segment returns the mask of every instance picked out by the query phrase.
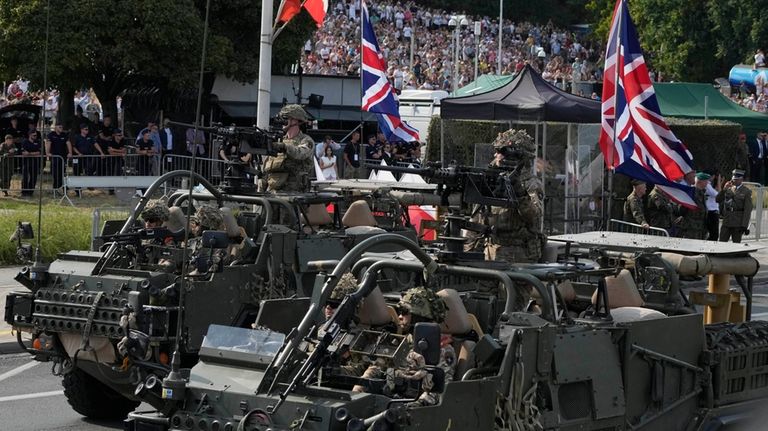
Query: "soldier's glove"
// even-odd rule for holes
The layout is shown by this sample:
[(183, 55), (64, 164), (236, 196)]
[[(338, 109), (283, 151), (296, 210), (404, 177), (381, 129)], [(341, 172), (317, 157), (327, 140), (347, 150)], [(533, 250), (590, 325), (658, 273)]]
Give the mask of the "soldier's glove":
[(275, 142), (272, 144), (273, 150), (274, 150), (279, 153), (280, 152), (285, 152), (286, 147), (285, 143), (281, 142)]

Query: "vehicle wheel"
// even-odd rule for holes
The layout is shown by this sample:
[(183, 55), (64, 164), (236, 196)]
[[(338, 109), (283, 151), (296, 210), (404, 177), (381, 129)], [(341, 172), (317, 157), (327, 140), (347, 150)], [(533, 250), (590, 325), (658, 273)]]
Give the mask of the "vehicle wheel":
[(124, 419), (128, 413), (134, 410), (141, 403), (126, 398), (80, 369), (76, 368), (64, 375), (63, 381), (64, 393), (69, 403), (75, 411), (89, 418), (96, 419)]

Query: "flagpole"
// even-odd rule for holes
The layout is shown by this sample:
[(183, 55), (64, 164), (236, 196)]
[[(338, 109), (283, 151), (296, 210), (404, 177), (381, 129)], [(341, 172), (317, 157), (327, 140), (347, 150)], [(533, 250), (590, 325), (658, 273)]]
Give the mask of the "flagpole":
[(273, 0), (262, 0), (261, 32), (260, 37), (259, 73), (258, 80), (257, 119), (257, 127), (265, 129), (269, 127), (270, 101), (271, 73), (272, 42), (273, 8)]
[(613, 96), (614, 114), (613, 137), (610, 152), (610, 165), (608, 181), (609, 197), (608, 201), (607, 218), (604, 226), (607, 227), (612, 215), (612, 210), (614, 199), (614, 181), (615, 169), (614, 165), (615, 161), (616, 141), (618, 124), (617, 111), (617, 97), (619, 88), (618, 84), (619, 76), (619, 67), (623, 66), (618, 61), (622, 58), (621, 51), (621, 33), (622, 29), (624, 0), (620, 0), (620, 8), (616, 11), (619, 15), (615, 39), (616, 47), (616, 58), (614, 82), (614, 98)]

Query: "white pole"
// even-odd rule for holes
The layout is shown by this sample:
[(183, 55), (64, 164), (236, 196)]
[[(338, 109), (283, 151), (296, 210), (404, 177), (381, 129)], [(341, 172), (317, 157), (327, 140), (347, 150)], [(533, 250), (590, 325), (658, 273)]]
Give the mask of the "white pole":
[(455, 39), (454, 62), (454, 77), (453, 88), (454, 96), (458, 89), (459, 77), (459, 38), (460, 26), (458, 22), (455, 28)]
[(474, 74), (474, 80), (477, 81), (478, 75), (478, 69), (479, 49), (479, 45), (481, 29), (481, 24), (478, 20), (474, 23), (475, 45), (475, 51)]
[(260, 45), (259, 72), (258, 83), (257, 116), (257, 127), (262, 128), (269, 128), (270, 100), (271, 74), (272, 38), (272, 24), (273, 0), (262, 0), (262, 6)]
[(502, 75), (502, 68), (501, 70), (502, 65), (503, 31), (503, 0), (499, 0), (500, 7), (499, 24), (498, 46), (497, 59), (497, 68), (496, 75)]

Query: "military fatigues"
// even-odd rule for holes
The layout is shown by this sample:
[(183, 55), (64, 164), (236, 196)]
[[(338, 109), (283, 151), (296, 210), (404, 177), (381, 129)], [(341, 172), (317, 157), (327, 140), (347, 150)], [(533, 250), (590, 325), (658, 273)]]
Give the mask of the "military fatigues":
[(518, 198), (518, 204), (517, 208), (491, 207), (489, 219), (489, 225), (494, 226), (495, 230), (490, 237), (485, 249), (486, 259), (518, 263), (537, 262), (541, 259), (546, 238), (540, 230), (540, 221), (543, 214), (543, 207), (540, 197), (541, 190), (537, 181), (533, 179), (528, 181), (524, 187), (525, 195)]
[(694, 188), (694, 200), (698, 209), (690, 209), (682, 206), (680, 210), (680, 215), (683, 219), (680, 226), (680, 236), (684, 238), (697, 239), (706, 239), (707, 232), (706, 221), (708, 213), (706, 205), (706, 189)]
[(728, 188), (725, 188), (718, 193), (716, 200), (720, 205), (720, 212), (722, 220), (719, 241), (726, 242), (731, 238), (734, 243), (739, 243), (745, 230), (748, 228), (752, 209), (752, 197), (751, 190), (743, 184), (739, 188), (734, 185)]
[(309, 175), (313, 170), (314, 141), (307, 135), (301, 132), (293, 138), (284, 138), (285, 151), (275, 156), (267, 157), (264, 166), (264, 171), (266, 175), (267, 191), (303, 192), (308, 191), (310, 183)]
[(634, 191), (628, 195), (624, 205), (624, 220), (630, 223), (641, 224), (641, 225), (647, 223), (647, 220), (645, 214), (643, 202), (641, 197), (637, 197), (634, 192)]
[(658, 187), (656, 187), (648, 194), (648, 205), (645, 214), (646, 220), (649, 225), (669, 231), (673, 225), (673, 220), (676, 207), (663, 192), (660, 191)]
[[(522, 155), (517, 162), (523, 165), (517, 180), (512, 184), (518, 200), (516, 208), (500, 207), (491, 207), (489, 218), (489, 225), (495, 228), (486, 245), (485, 252), (486, 259), (518, 263), (537, 262), (541, 259), (546, 241), (546, 237), (540, 230), (543, 213), (543, 206), (541, 198), (543, 194), (541, 184), (532, 174), (531, 166), (536, 154), (536, 146), (534, 141), (525, 131), (512, 129), (499, 134), (493, 144), (498, 156), (509, 149)], [(493, 167), (501, 162), (497, 157), (489, 166)]]

